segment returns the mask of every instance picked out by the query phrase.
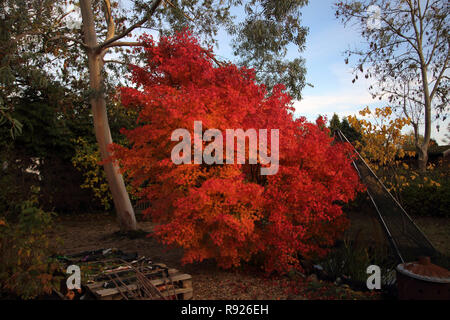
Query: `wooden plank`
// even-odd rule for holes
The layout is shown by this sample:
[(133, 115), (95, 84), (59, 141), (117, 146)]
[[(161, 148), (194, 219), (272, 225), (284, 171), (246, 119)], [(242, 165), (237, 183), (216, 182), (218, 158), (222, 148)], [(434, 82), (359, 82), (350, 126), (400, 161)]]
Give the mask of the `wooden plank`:
[[(175, 293), (172, 289), (161, 292), (162, 297), (170, 297), (174, 295), (175, 295), (180, 299), (184, 301), (183, 296), (187, 294), (192, 293), (192, 289), (190, 288), (177, 288), (179, 289), (175, 289)], [(118, 293), (112, 295), (106, 296), (101, 298), (101, 300), (123, 300), (122, 294)]]
[[(96, 296), (102, 299), (107, 296), (118, 294), (120, 294), (120, 292), (118, 288), (108, 288), (110, 289), (106, 289), (96, 290), (92, 291)], [(172, 276), (171, 275), (172, 282), (183, 281), (189, 280), (193, 278), (190, 275), (186, 274), (180, 274)], [(164, 279), (161, 278), (159, 279), (150, 280), (150, 281), (154, 286), (158, 286), (163, 284), (165, 283), (169, 285), (170, 281), (167, 277), (164, 282)], [(129, 284), (131, 285), (127, 285), (128, 289), (132, 291), (137, 289), (137, 285), (135, 284)], [(122, 286), (119, 288), (124, 290), (122, 292), (127, 289), (126, 288)], [(188, 288), (183, 288), (186, 289), (190, 289)]]
[(182, 294), (182, 300), (190, 300), (194, 297), (193, 296), (192, 279), (190, 279), (182, 282), (182, 285), (185, 290), (186, 288), (186, 292)]
[[(191, 293), (192, 295), (192, 288), (178, 288), (176, 289), (175, 290), (175, 295), (176, 295), (183, 300), (186, 300), (182, 297), (185, 295)], [(174, 295), (174, 291), (170, 289), (162, 292), (160, 293), (165, 297), (172, 296)]]
[[(91, 291), (96, 290), (103, 287), (104, 283), (107, 282), (112, 281), (108, 279), (109, 280), (104, 280), (89, 284), (86, 285)], [(145, 275), (149, 275), (154, 274), (160, 272), (164, 272), (164, 270), (159, 269), (157, 270), (153, 270), (142, 273)], [(172, 269), (168, 269), (169, 276), (175, 274), (179, 272), (177, 269), (171, 268)], [(130, 276), (125, 278), (121, 278), (122, 281), (128, 280), (134, 278), (136, 278), (136, 275), (132, 275)], [(115, 281), (119, 282), (119, 280), (112, 276), (116, 273), (110, 273), (110, 274)]]

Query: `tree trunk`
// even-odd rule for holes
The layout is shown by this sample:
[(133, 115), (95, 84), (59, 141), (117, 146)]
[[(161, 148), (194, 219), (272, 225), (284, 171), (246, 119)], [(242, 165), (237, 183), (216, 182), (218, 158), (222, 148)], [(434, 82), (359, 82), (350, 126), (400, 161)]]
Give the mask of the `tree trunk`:
[(416, 24), (416, 17), (413, 9), (411, 3), (409, 3), (411, 10), (411, 20), (414, 27), (416, 38), (417, 51), (419, 58), (420, 62), (421, 74), (424, 98), (425, 127), (424, 134), (424, 140), (420, 145), (416, 145), (418, 152), (418, 166), (421, 172), (425, 172), (426, 170), (428, 159), (428, 148), (431, 137), (431, 98), (429, 89), (428, 76), (428, 66), (425, 60), (423, 52), (423, 46), (422, 42), (423, 38), (423, 23), (421, 15), (420, 0), (418, 3), (419, 21), (420, 25), (419, 29)]
[[(103, 79), (101, 73), (103, 68), (102, 55), (96, 48), (98, 44), (94, 24), (94, 20), (91, 3), (91, 0), (80, 0), (80, 5), (82, 16), (84, 34), (86, 43), (88, 47), (87, 51), (91, 93), (90, 100), (93, 116), (96, 137), (99, 147), (102, 160), (108, 159), (110, 155), (108, 147), (112, 142), (111, 132), (109, 127), (104, 92)], [(136, 230), (137, 226), (134, 211), (122, 176), (119, 172), (117, 163), (109, 161), (104, 164), (104, 168), (111, 193), (117, 214), (119, 226), (122, 231)]]
[(428, 148), (431, 137), (431, 100), (429, 91), (428, 82), (427, 68), (423, 59), (423, 55), (420, 55), (423, 64), (421, 70), (422, 74), (423, 90), (424, 88), (425, 123), (424, 138), (422, 143), (419, 148), (418, 165), (421, 172), (425, 172), (426, 170), (428, 159)]
[(428, 155), (427, 148), (418, 148), (418, 163), (419, 169), (421, 172), (425, 172), (428, 160)]

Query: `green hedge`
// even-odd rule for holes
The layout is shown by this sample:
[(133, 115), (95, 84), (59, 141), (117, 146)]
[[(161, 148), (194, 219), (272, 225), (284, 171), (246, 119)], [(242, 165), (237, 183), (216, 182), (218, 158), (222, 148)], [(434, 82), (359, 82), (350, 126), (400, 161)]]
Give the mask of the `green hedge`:
[(432, 179), (440, 184), (440, 186), (421, 185), (424, 177), (419, 178), (409, 186), (403, 189), (401, 193), (401, 200), (407, 212), (413, 215), (443, 217), (450, 217), (450, 180), (448, 172), (444, 172), (438, 171), (429, 172), (425, 176)]

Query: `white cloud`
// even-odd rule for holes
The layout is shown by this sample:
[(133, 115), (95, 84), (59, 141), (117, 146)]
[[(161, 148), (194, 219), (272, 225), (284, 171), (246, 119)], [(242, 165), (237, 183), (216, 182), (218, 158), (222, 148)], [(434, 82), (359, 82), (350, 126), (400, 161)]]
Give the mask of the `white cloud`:
[(367, 79), (361, 79), (352, 84), (352, 74), (350, 69), (336, 65), (332, 65), (330, 69), (329, 77), (333, 78), (335, 85), (335, 89), (331, 91), (314, 94), (315, 91), (320, 91), (312, 89), (308, 90), (313, 94), (306, 94), (302, 100), (294, 102), (295, 112), (296, 116), (305, 116), (310, 120), (314, 120), (319, 115), (326, 115), (330, 117), (335, 113), (341, 116), (347, 116), (351, 114), (355, 114), (368, 105), (379, 105), (383, 103), (377, 100), (374, 100), (368, 90), (369, 86), (374, 83)]

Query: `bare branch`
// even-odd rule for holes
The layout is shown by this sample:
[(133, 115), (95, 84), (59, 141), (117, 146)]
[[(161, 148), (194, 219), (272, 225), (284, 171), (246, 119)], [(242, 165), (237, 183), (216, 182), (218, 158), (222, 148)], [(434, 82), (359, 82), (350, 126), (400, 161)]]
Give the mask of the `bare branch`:
[(179, 8), (173, 4), (168, 0), (164, 0), (164, 2), (168, 4), (177, 10), (182, 14), (183, 14), (184, 17), (193, 22), (195, 22), (195, 20), (190, 17), (183, 11)]
[(446, 60), (445, 60), (444, 64), (440, 73), (436, 79), (436, 81), (432, 91), (430, 95), (430, 100), (432, 100), (442, 79), (444, 75), (444, 74), (448, 67), (447, 67), (449, 59), (449, 52), (447, 52)]
[(76, 43), (80, 45), (84, 48), (89, 48), (87, 47), (89, 46), (80, 40), (70, 37), (62, 35), (58, 36), (56, 36), (49, 39), (47, 40), (49, 41), (53, 41), (61, 39), (64, 40), (70, 41)]
[(154, 13), (162, 1), (163, 0), (154, 0), (152, 5), (146, 16), (142, 19), (128, 28), (120, 34), (117, 35), (105, 41), (97, 46), (97, 50), (102, 50), (112, 46), (113, 43), (125, 37), (137, 28), (141, 27), (144, 23), (148, 21), (148, 17), (154, 14)]
[(208, 57), (212, 60), (220, 67), (221, 67), (225, 64), (224, 63), (219, 61), (215, 58), (213, 54), (211, 54), (208, 50), (204, 49), (203, 50)]
[(74, 10), (75, 9), (71, 10), (65, 13), (60, 17), (57, 19), (56, 20), (55, 24), (53, 25), (60, 25), (63, 19), (72, 13), (76, 11)]
[(410, 9), (411, 21), (414, 28), (415, 33), (416, 37), (417, 45), (416, 51), (418, 52), (419, 56), (422, 56), (422, 50), (421, 46), (422, 46), (421, 42), (422, 36), (418, 31), (415, 19), (415, 9), (411, 1), (412, 0), (406, 0), (406, 3), (409, 5)]
[(142, 43), (140, 42), (120, 42), (119, 41), (109, 44), (107, 48), (115, 47), (130, 46), (130, 47), (137, 46), (142, 46)]
[[(445, 41), (448, 41), (448, 39), (444, 39), (444, 41), (439, 42), (440, 38), (440, 34), (439, 31), (438, 31), (436, 35), (436, 38), (431, 52), (427, 62), (427, 66), (429, 65), (431, 61), (435, 51), (440, 44)], [(442, 24), (442, 23), (444, 20), (443, 19), (439, 21), (439, 24), (436, 29), (439, 30)]]
[(123, 65), (128, 66), (129, 64), (125, 62), (117, 60), (103, 60), (103, 62), (104, 64), (109, 63), (114, 63)]
[(112, 18), (111, 5), (110, 0), (104, 0), (105, 10), (105, 19), (107, 22), (108, 32), (107, 30), (106, 40), (108, 40), (114, 37), (115, 33), (115, 25), (113, 17)]
[(389, 22), (385, 19), (383, 18), (381, 18), (388, 26), (391, 30), (392, 31), (400, 37), (404, 39), (418, 52), (419, 52), (419, 50), (417, 46), (412, 42), (413, 38), (407, 36), (402, 33)]

